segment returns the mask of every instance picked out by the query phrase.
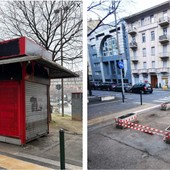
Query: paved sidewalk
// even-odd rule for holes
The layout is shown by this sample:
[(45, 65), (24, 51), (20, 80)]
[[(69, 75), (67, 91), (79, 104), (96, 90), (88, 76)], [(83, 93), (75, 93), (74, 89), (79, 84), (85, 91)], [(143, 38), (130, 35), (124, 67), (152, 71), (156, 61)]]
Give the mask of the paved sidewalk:
[[(10, 158), (5, 160), (9, 160), (13, 158), (19, 160), (26, 161), (26, 162), (41, 166), (46, 168), (55, 169), (60, 169), (60, 158), (59, 137), (59, 131), (61, 128), (65, 130), (65, 150), (66, 168), (69, 169), (82, 169), (82, 122), (80, 121), (73, 121), (70, 116), (61, 117), (61, 116), (53, 112), (52, 116), (52, 120), (50, 124), (50, 131), (49, 135), (40, 138), (28, 143), (24, 146), (19, 146), (6, 143), (0, 142), (0, 155), (6, 156)], [(17, 164), (16, 167), (9, 168), (4, 165), (0, 166), (6, 169), (17, 169)], [(23, 164), (23, 168), (19, 168), (21, 169), (25, 169)]]

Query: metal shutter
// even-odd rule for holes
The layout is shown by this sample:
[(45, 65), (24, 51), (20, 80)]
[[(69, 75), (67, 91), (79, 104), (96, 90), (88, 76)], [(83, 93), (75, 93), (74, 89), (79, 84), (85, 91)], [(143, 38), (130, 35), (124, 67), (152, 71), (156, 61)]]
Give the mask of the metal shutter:
[(35, 138), (42, 135), (42, 134), (46, 134), (48, 131), (47, 111), (47, 86), (45, 85), (40, 84), (32, 82), (26, 81), (26, 139), (27, 141), (33, 138)]

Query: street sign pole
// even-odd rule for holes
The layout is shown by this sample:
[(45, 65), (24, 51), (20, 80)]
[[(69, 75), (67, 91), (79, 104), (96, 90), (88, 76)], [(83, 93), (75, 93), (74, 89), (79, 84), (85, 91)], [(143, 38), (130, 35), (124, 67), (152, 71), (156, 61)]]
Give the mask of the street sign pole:
[[(115, 23), (116, 32), (117, 46), (119, 58), (119, 63), (121, 63), (122, 62), (120, 56), (121, 56), (120, 51), (119, 42), (118, 33), (117, 24), (116, 11), (116, 7), (115, 2), (116, 4), (115, 0), (112, 0), (112, 7), (114, 7), (114, 11)], [(122, 69), (124, 68), (120, 69), (121, 83), (122, 85), (122, 100), (124, 104), (124, 97), (125, 99), (124, 95), (125, 91), (124, 93), (124, 87), (123, 76), (123, 72), (122, 74), (123, 70)], [(120, 68), (120, 66), (118, 67)]]

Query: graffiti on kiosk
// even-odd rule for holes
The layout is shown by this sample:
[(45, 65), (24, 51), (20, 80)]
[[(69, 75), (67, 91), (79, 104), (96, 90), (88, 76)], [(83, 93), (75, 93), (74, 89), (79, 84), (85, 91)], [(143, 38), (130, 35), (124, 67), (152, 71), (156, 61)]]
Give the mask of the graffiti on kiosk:
[(38, 111), (42, 111), (42, 105), (40, 104), (39, 103), (37, 99), (37, 98), (32, 96), (30, 99), (30, 102), (33, 104), (31, 106), (32, 112)]

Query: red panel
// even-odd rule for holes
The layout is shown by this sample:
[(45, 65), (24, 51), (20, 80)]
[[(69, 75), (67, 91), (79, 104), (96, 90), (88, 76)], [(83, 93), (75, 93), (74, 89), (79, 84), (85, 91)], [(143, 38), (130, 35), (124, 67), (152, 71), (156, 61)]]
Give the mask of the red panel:
[(21, 37), (19, 40), (20, 51), (20, 55), (22, 55), (26, 54), (25, 48), (26, 42), (25, 43), (26, 39), (25, 37)]
[(19, 116), (19, 83), (17, 82), (0, 82), (0, 135), (16, 137), (19, 137)]

